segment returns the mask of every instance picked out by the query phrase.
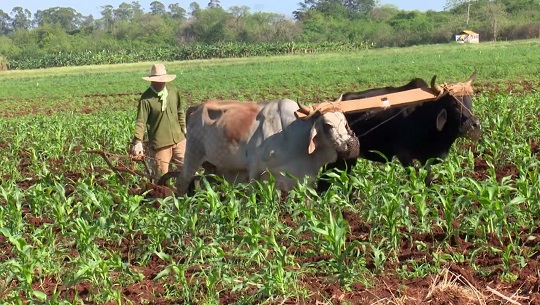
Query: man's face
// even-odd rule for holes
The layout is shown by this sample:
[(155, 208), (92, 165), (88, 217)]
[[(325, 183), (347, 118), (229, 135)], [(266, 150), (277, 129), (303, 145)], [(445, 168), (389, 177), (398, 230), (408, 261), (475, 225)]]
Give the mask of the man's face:
[(164, 88), (166, 83), (162, 82), (151, 82), (152, 87), (158, 92), (160, 92)]

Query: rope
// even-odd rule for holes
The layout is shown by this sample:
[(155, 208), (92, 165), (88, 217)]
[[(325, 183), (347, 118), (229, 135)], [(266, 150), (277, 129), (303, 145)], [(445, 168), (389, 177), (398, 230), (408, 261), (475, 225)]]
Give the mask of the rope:
[[(462, 97), (466, 95), (472, 95), (475, 93), (469, 83), (460, 83), (450, 84), (444, 83), (442, 86), (443, 90), (452, 96), (457, 103), (461, 105), (460, 110), (460, 119), (463, 113), (463, 108), (465, 108), (468, 112), (471, 117), (475, 117), (471, 110), (463, 103), (462, 99), (458, 99), (458, 97)], [(384, 124), (393, 119), (404, 112), (408, 108), (404, 107), (399, 112), (380, 123), (357, 137), (360, 138), (370, 133)], [(353, 125), (362, 120), (367, 119), (367, 116), (372, 112), (370, 111), (349, 124)]]
[[(375, 126), (370, 129), (357, 137), (359, 138), (363, 137), (366, 135), (370, 133), (384, 124), (393, 119), (397, 116), (404, 112), (406, 110), (405, 106), (404, 108), (392, 116)], [(367, 119), (362, 116), (354, 121), (349, 125), (353, 125), (359, 121), (362, 120)]]
[(456, 83), (450, 84), (444, 83), (442, 86), (443, 89), (453, 96), (458, 96), (473, 95), (474, 91), (469, 83)]

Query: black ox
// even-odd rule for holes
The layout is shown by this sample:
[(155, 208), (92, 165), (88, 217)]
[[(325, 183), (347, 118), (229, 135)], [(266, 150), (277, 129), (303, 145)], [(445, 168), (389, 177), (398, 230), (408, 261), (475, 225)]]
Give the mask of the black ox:
[[(413, 160), (417, 160), (430, 171), (430, 164), (437, 164), (437, 158), (444, 159), (455, 140), (459, 137), (465, 137), (477, 141), (481, 135), (481, 127), (479, 119), (472, 113), (472, 100), (470, 95), (452, 95), (446, 92), (436, 100), (412, 105), (397, 106), (384, 110), (376, 110), (348, 113), (346, 115), (349, 125), (359, 139), (360, 147), (360, 158), (383, 163), (391, 160), (395, 155), (403, 166), (409, 166), (413, 164)], [(339, 100), (345, 101), (355, 99), (359, 99), (420, 88), (430, 88), (424, 80), (417, 78), (400, 87), (388, 87), (372, 89), (360, 92), (352, 92), (344, 93)], [(326, 170), (336, 168), (350, 172), (352, 166), (356, 165), (357, 159), (339, 159), (335, 162), (327, 165)], [(323, 177), (318, 183), (318, 191), (326, 191), (331, 184)], [(443, 92), (441, 87), (435, 85), (435, 76), (432, 80), (431, 88), (438, 92)], [(473, 73), (469, 80), (461, 84), (470, 86), (477, 75)], [(426, 180), (426, 184), (431, 183), (431, 173)]]

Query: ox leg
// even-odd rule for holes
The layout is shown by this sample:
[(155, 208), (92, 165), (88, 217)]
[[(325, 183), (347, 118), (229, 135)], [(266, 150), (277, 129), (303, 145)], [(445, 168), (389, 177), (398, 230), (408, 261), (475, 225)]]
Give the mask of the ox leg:
[(186, 151), (184, 157), (184, 164), (181, 172), (176, 180), (176, 187), (178, 196), (182, 196), (186, 195), (189, 189), (193, 187), (192, 182), (196, 172), (201, 165), (204, 157), (204, 151), (202, 147), (198, 141), (188, 141), (186, 144)]
[(250, 163), (248, 175), (248, 182), (250, 183), (253, 181), (257, 180), (259, 181), (265, 178), (264, 176), (268, 177), (267, 175), (263, 175), (263, 172), (259, 171), (256, 163)]
[[(433, 175), (431, 170), (431, 166), (436, 162), (432, 159), (424, 160), (426, 159), (421, 159), (417, 161), (421, 164), (422, 169), (423, 168), (427, 171), (427, 175), (425, 179), (424, 178), (424, 183), (428, 188), (432, 183), (433, 179)], [(414, 168), (417, 172), (419, 169), (418, 167), (414, 166), (413, 160), (408, 154), (406, 155), (402, 155), (398, 156), (398, 159), (403, 166), (406, 167), (410, 166), (414, 167)]]
[(216, 179), (216, 177), (221, 175), (215, 165), (209, 162), (205, 161), (206, 162), (203, 162), (201, 166), (203, 170), (203, 174), (202, 175), (198, 175), (193, 179), (189, 185), (188, 192), (188, 194), (192, 194), (194, 193), (196, 188), (198, 187), (200, 188), (202, 184), (201, 179), (205, 179), (207, 181), (211, 184), (219, 183), (219, 179)]
[(425, 163), (424, 168), (427, 172), (426, 178), (425, 178), (424, 182), (427, 187), (431, 186), (432, 182), (433, 182), (434, 176), (432, 172), (432, 166), (435, 162), (434, 163), (433, 159), (430, 159)]
[(282, 177), (279, 173), (275, 174), (267, 170), (263, 170), (259, 169), (259, 164), (256, 162), (252, 162), (249, 164), (248, 179), (248, 183), (249, 183), (253, 186), (254, 181), (258, 181), (264, 183), (268, 183), (270, 179), (270, 175), (272, 175), (274, 179), (275, 183), (275, 187), (278, 189), (281, 189), (283, 183), (282, 182)]

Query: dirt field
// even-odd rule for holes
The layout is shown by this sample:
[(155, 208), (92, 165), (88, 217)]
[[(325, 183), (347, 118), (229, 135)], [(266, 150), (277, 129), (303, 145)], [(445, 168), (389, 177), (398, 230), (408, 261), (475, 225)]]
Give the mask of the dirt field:
[[(300, 284), (313, 293), (306, 299), (286, 298), (277, 298), (275, 304), (430, 304), (434, 305), (451, 304), (459, 305), (472, 304), (540, 304), (540, 260), (537, 252), (527, 261), (524, 268), (512, 272), (518, 276), (514, 282), (508, 283), (501, 280), (500, 258), (491, 255), (477, 256), (478, 262), (486, 268), (480, 273), (467, 263), (451, 264), (440, 274), (417, 279), (401, 279), (395, 271), (402, 262), (414, 260), (420, 264), (424, 261), (432, 261), (432, 254), (418, 249), (406, 240), (402, 240), (398, 263), (387, 263), (382, 274), (378, 274), (371, 288), (355, 282), (350, 288), (345, 288), (334, 282), (329, 281), (326, 275), (303, 277), (299, 278)], [(170, 304), (163, 296), (165, 288), (162, 281), (151, 280), (168, 264), (154, 255), (147, 266), (134, 266), (146, 277), (142, 281), (121, 288), (122, 297), (136, 304), (143, 304), (138, 300), (145, 299), (145, 304)], [(70, 297), (76, 294), (83, 298), (93, 292), (91, 285), (84, 281), (77, 284), (75, 288), (67, 289), (53, 277), (45, 277), (38, 283), (34, 283), (34, 288), (51, 295), (56, 291), (62, 296)], [(477, 93), (497, 93), (501, 91), (516, 94), (533, 91), (540, 87), (540, 83), (519, 82), (500, 84), (475, 84)], [(352, 229), (346, 240), (365, 241), (370, 231), (370, 227), (354, 213), (344, 210), (344, 216)], [(129, 240), (125, 238), (121, 244), (111, 244), (101, 241), (100, 246), (126, 257), (141, 245), (147, 242), (147, 237), (140, 234)], [(31, 161), (29, 152), (21, 151), (19, 155), (20, 161), (18, 170), (28, 179), (17, 183), (23, 190), (39, 180), (27, 168)], [(438, 243), (446, 237), (446, 233), (441, 229), (425, 234), (413, 235), (413, 240), (425, 243), (429, 249), (435, 248)], [(444, 249), (445, 253), (469, 254), (473, 246), (458, 234), (452, 236), (449, 248)], [(540, 228), (530, 236), (528, 228), (523, 228), (521, 235), (510, 237), (521, 239), (524, 246), (533, 249), (539, 249)], [(67, 189), (74, 189), (73, 182), (89, 171), (108, 173), (110, 168), (95, 168), (65, 173)], [(149, 189), (154, 189), (150, 196), (162, 197), (168, 192), (149, 183), (131, 186), (132, 194), (142, 194)], [(488, 168), (486, 160), (476, 155), (473, 178), (479, 181), (486, 179)], [(512, 163), (496, 167), (497, 180), (507, 176), (517, 177), (521, 174)], [(226, 304), (238, 302), (239, 295), (231, 291), (221, 291), (220, 296), (220, 304)], [(38, 219), (25, 210), (27, 220), (35, 227), (54, 222), (53, 219)], [(22, 110), (16, 115), (47, 114), (47, 110), (38, 107)], [(530, 142), (531, 151), (540, 161), (540, 138)], [(313, 261), (323, 261), (328, 258), (323, 256), (306, 258), (297, 256), (298, 264), (306, 263), (303, 259)], [(91, 113), (100, 107), (100, 103), (90, 104), (79, 111), (83, 113)], [(289, 215), (283, 215), (281, 221), (292, 228), (297, 226)], [(504, 247), (499, 240), (494, 236), (486, 242), (496, 248)], [(9, 253), (10, 244), (0, 234), (0, 246), (5, 249), (4, 253)], [(57, 164), (50, 164), (49, 168), (61, 168), (65, 160), (56, 160)], [(8, 145), (8, 139), (0, 139), (0, 150)], [(199, 270), (186, 270), (186, 279), (191, 274)], [(367, 267), (373, 269), (373, 262), (368, 260)], [(97, 181), (106, 186), (107, 180)], [(0, 260), (7, 260), (9, 256), (3, 256)], [(77, 256), (75, 248), (72, 255)], [(100, 97), (92, 97), (98, 101)]]

